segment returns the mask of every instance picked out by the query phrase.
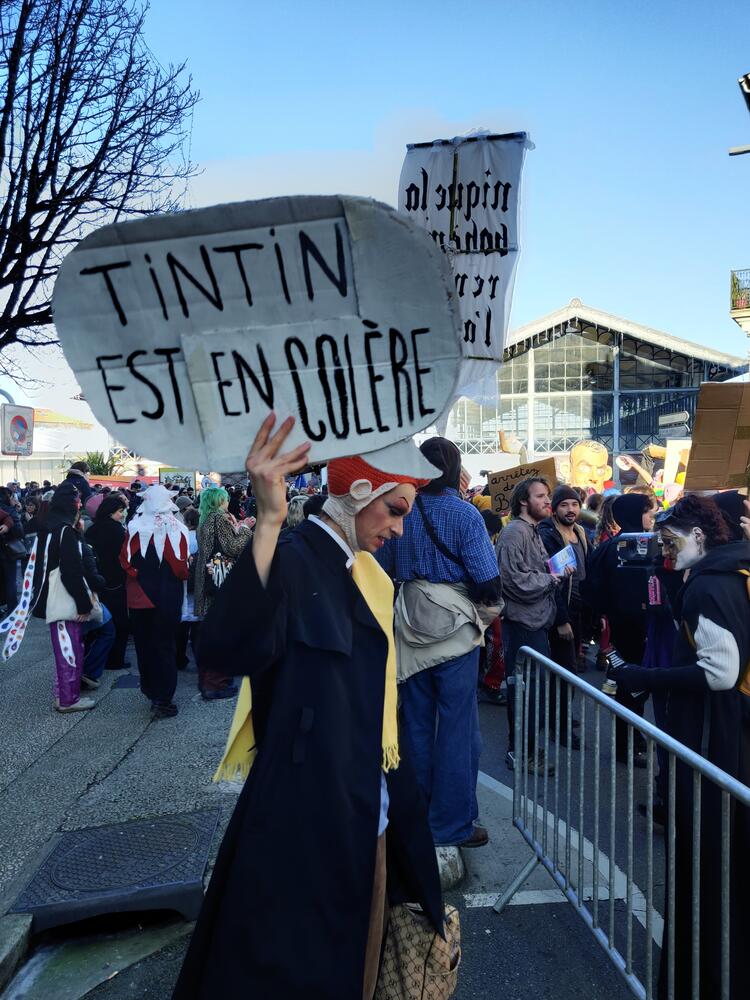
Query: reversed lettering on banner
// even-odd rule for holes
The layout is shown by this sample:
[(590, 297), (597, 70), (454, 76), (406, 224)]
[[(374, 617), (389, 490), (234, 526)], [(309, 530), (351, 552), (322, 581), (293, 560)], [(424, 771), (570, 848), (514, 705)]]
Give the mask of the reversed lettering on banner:
[(493, 511), (497, 514), (503, 516), (510, 513), (510, 501), (512, 493), (516, 485), (523, 480), (535, 477), (545, 478), (552, 492), (557, 483), (556, 467), (554, 458), (540, 460), (538, 463), (517, 466), (513, 468), (490, 474), (488, 481)]
[(312, 440), (311, 462), (376, 450), (409, 437), (430, 424), (448, 403), (456, 383), (460, 344), (450, 273), (439, 250), (420, 229), (380, 203), (355, 198), (301, 197), (235, 204), (106, 227), (84, 240), (63, 263), (54, 292), (55, 323), (66, 355), (97, 418), (124, 444), (154, 458), (168, 458), (185, 468), (242, 469), (248, 446), (269, 410), (298, 418), (289, 444)]
[(450, 141), (439, 140), (427, 146), (409, 145), (399, 181), (399, 209), (426, 229), (450, 259), (461, 316), (463, 357), (501, 361), (506, 340), (519, 246), (519, 218), (520, 184), (524, 155), (529, 145), (525, 132), (503, 136), (458, 137)]

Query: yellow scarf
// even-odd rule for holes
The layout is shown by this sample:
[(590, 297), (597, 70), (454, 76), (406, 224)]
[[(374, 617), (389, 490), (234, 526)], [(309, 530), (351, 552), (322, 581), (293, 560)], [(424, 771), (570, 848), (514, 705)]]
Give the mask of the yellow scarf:
[[(371, 554), (359, 551), (352, 567), (352, 578), (387, 639), (388, 647), (386, 665), (385, 690), (382, 735), (382, 768), (387, 771), (397, 768), (400, 760), (399, 754), (397, 720), (396, 658), (393, 630), (393, 584)], [(214, 781), (246, 779), (257, 753), (252, 719), (252, 698), (249, 678), (243, 678), (224, 755), (214, 776)]]

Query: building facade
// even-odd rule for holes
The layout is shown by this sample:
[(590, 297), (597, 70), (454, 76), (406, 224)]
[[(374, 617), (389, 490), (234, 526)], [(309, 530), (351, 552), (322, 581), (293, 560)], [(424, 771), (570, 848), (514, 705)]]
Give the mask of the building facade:
[(462, 398), (452, 410), (448, 433), (466, 456), (498, 452), (501, 430), (537, 457), (567, 452), (575, 442), (586, 437), (602, 442), (612, 454), (637, 453), (651, 442), (664, 443), (659, 418), (674, 414), (687, 413), (687, 433), (692, 432), (698, 389), (703, 381), (725, 381), (746, 370), (745, 360), (652, 329), (587, 306), (574, 298), (567, 307), (512, 332), (504, 353), (504, 362), (497, 374), (497, 399), (479, 403)]

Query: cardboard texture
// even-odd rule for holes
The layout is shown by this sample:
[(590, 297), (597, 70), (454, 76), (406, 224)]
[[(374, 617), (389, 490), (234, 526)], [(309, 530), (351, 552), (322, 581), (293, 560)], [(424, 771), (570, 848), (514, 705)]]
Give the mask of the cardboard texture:
[[(297, 421), (286, 447), (311, 440), (310, 462), (385, 449), (432, 424), (453, 397), (461, 354), (459, 324), (450, 271), (444, 255), (421, 228), (389, 207), (363, 198), (302, 196), (224, 205), (103, 227), (85, 238), (64, 260), (54, 289), (54, 319), (63, 350), (97, 419), (128, 448), (183, 469), (241, 470), (258, 427), (271, 409), (280, 420), (291, 414)], [(435, 474), (412, 444), (402, 455), (409, 466), (392, 471)]]
[(503, 516), (510, 512), (510, 500), (514, 487), (523, 480), (534, 477), (542, 477), (546, 479), (552, 492), (558, 482), (554, 457), (533, 463), (519, 466), (491, 474), (488, 480), (493, 511), (497, 514)]
[(750, 458), (750, 383), (705, 383), (700, 386), (688, 467), (686, 472), (685, 491), (699, 491), (727, 488), (741, 488), (747, 485), (747, 469)]

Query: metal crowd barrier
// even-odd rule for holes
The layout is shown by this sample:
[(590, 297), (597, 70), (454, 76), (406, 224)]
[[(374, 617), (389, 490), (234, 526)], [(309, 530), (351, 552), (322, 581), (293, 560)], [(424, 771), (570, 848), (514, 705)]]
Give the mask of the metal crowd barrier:
[[(655, 950), (666, 947), (666, 972), (658, 993), (670, 1000), (730, 1000), (730, 851), (747, 851), (749, 844), (730, 844), (730, 816), (736, 805), (750, 807), (750, 789), (582, 679), (526, 646), (519, 651), (515, 673), (513, 822), (534, 853), (493, 907), (499, 914), (538, 865), (545, 869), (588, 927), (634, 995), (647, 1000), (655, 996)], [(721, 835), (720, 885), (716, 886), (720, 915), (720, 993), (709, 996), (700, 983), (701, 909), (701, 799), (704, 782), (711, 782), (720, 792)], [(692, 858), (690, 955), (675, 955), (676, 885), (675, 849), (678, 841), (675, 817), (678, 760), (692, 771)], [(661, 914), (655, 902), (654, 861), (654, 797), (655, 751), (658, 746), (666, 757), (666, 777), (661, 779), (666, 792), (666, 869), (664, 889), (656, 882)], [(634, 790), (646, 799), (645, 891), (634, 880)], [(645, 790), (634, 776), (634, 733), (640, 733), (646, 744)], [(529, 774), (530, 732), (545, 755), (544, 773)], [(627, 760), (624, 766), (616, 762), (616, 717), (627, 727)], [(675, 992), (675, 960), (689, 963), (689, 994), (684, 986)], [(581, 750), (571, 750), (573, 692), (576, 696)], [(635, 941), (634, 922), (645, 929), (645, 943)], [(667, 941), (662, 941), (663, 913), (667, 916)], [(600, 760), (609, 740), (610, 762)], [(624, 858), (624, 873), (616, 863), (616, 851)], [(625, 815), (624, 837), (616, 822)], [(569, 738), (561, 745), (561, 724)]]

